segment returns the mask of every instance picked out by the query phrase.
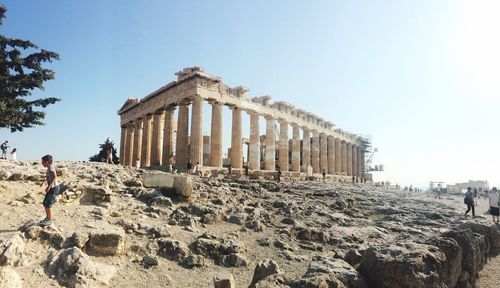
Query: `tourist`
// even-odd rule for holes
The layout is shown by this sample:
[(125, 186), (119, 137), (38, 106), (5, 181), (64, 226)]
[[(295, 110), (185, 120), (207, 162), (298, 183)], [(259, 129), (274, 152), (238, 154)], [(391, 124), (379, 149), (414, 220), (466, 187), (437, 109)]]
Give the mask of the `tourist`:
[(355, 181), (355, 176), (352, 176), (352, 182), (354, 185)]
[(11, 153), (11, 158), (13, 161), (17, 161), (17, 149), (15, 148), (11, 151), (10, 155)]
[(245, 165), (244, 170), (245, 176), (248, 180), (249, 176), (249, 169), (248, 165)]
[(277, 165), (276, 172), (276, 179), (278, 183), (280, 183), (281, 177), (282, 172), (280, 167), (281, 166)]
[(323, 168), (322, 173), (323, 182), (326, 183), (326, 169), (324, 169)]
[(136, 160), (135, 166), (136, 168), (140, 168), (140, 160), (138, 157)]
[(313, 169), (310, 163), (309, 165), (308, 163), (306, 172), (307, 180), (311, 180), (313, 173)]
[(200, 173), (200, 164), (201, 163), (197, 162), (194, 168), (194, 173), (195, 175), (199, 175)]
[(467, 210), (465, 213), (465, 215), (469, 214), (467, 213), (472, 210), (472, 214), (473, 218), (475, 215), (475, 211), (473, 194), (472, 189), (471, 187), (468, 187), (465, 195), (464, 202), (467, 206)]
[(187, 168), (187, 172), (188, 174), (192, 174), (192, 172), (193, 166), (191, 161), (190, 159), (187, 163), (186, 168)]
[(168, 170), (168, 172), (173, 173), (173, 167), (172, 163), (169, 163)]
[(2, 154), (0, 158), (1, 159), (7, 159), (7, 150), (9, 146), (7, 145), (8, 143), (7, 139), (5, 142), (0, 145), (1, 151), (2, 149)]
[(478, 202), (477, 203), (478, 196), (478, 192), (477, 188), (474, 188), (474, 194), (473, 192), (474, 200), (474, 205), (477, 206)]
[(491, 191), (489, 192), (488, 197), (489, 199), (490, 213), (494, 222), (499, 222), (500, 208), (500, 200), (498, 191), (496, 187), (493, 187)]
[(106, 163), (111, 164), (113, 164), (113, 161), (112, 150), (110, 147), (108, 150), (107, 148), (106, 155)]
[(43, 167), (47, 168), (46, 176), (47, 186), (45, 189), (46, 194), (45, 195), (43, 202), (45, 209), (46, 214), (46, 218), (39, 223), (43, 226), (51, 225), (53, 222), (51, 211), (51, 207), (56, 201), (56, 197), (59, 192), (59, 186), (57, 182), (57, 177), (55, 168), (53, 164), (53, 157), (50, 155), (46, 155), (42, 157), (42, 163)]
[(231, 180), (232, 172), (232, 166), (230, 163), (228, 166), (228, 180)]

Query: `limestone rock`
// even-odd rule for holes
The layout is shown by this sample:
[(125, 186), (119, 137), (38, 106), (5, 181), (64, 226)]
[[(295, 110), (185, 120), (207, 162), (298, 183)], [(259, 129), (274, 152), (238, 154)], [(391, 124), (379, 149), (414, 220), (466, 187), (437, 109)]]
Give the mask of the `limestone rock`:
[(125, 231), (122, 229), (113, 229), (108, 231), (94, 231), (90, 233), (89, 238), (84, 248), (86, 252), (92, 255), (101, 256), (111, 256), (123, 254), (125, 250)]
[(94, 282), (101, 284), (108, 285), (110, 281), (117, 271), (113, 266), (92, 262), (89, 257), (78, 248), (73, 247), (62, 250), (50, 258), (47, 264), (47, 271), (50, 275), (54, 275), (59, 284), (72, 288), (73, 287), (93, 287)]
[(177, 194), (182, 196), (187, 197), (191, 196), (193, 192), (193, 180), (191, 176), (183, 175), (177, 175), (175, 176), (173, 185)]
[(158, 246), (158, 255), (166, 258), (173, 261), (183, 261), (186, 257), (190, 255), (190, 251), (186, 244), (180, 241), (174, 239), (168, 238), (160, 238), (157, 240)]
[(214, 280), (214, 288), (235, 288), (235, 285), (233, 276), (230, 274), (218, 274), (218, 275), (214, 277), (213, 282)]
[(21, 288), (22, 284), (20, 276), (12, 269), (8, 267), (0, 267), (0, 288)]
[(216, 237), (212, 235), (204, 234), (193, 243), (194, 252), (214, 260), (218, 265), (222, 265), (228, 267), (239, 267), (248, 265), (248, 260), (244, 257), (243, 252), (245, 251), (245, 247), (243, 243), (237, 240), (220, 237)]
[(333, 275), (347, 287), (356, 287), (360, 288), (367, 287), (363, 278), (355, 269), (342, 259), (335, 258), (331, 255), (321, 254), (323, 255), (317, 255), (313, 257), (305, 276), (307, 278), (325, 274), (328, 275)]
[(20, 232), (15, 232), (13, 233), (0, 233), (0, 266), (17, 266), (23, 256), (25, 244)]
[(274, 260), (270, 259), (265, 260), (257, 263), (256, 268), (255, 266), (254, 274), (252, 279), (251, 286), (271, 275), (276, 274), (281, 274), (283, 273), (280, 269), (278, 265)]
[(434, 287), (443, 287), (445, 284), (438, 273), (445, 264), (446, 260), (445, 254), (435, 247), (429, 245), (408, 243), (404, 246), (372, 247), (363, 252), (363, 259), (358, 269), (365, 278), (366, 284), (371, 287), (413, 287), (417, 288)]

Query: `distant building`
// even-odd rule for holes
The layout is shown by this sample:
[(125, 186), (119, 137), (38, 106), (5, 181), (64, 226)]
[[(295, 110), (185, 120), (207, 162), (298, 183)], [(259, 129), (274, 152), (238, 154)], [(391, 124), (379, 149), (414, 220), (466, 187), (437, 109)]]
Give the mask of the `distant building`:
[(469, 180), (468, 182), (462, 183), (457, 183), (453, 185), (447, 185), (447, 192), (450, 193), (462, 193), (466, 191), (468, 186), (472, 188), (472, 189), (477, 188), (478, 192), (482, 192), (489, 189), (489, 185), (488, 181), (484, 180)]

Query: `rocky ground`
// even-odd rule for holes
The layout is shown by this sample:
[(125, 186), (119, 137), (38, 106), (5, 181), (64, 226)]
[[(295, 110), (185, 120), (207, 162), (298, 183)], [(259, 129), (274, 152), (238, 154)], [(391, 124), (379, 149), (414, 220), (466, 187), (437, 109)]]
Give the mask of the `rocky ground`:
[[(55, 225), (43, 228), (35, 224), (45, 217), (42, 205), (43, 190), (40, 186), (45, 171), (40, 163), (0, 161), (0, 287), (188, 287), (236, 287), (475, 287), (488, 287), (489, 283), (497, 283), (498, 256), (488, 263), (489, 255), (497, 255), (500, 248), (500, 228), (483, 214), (474, 219), (464, 217), (460, 198), (448, 196), (441, 200), (368, 186), (335, 183), (289, 182), (276, 183), (262, 180), (235, 180), (229, 182), (212, 178), (194, 178), (194, 194), (188, 198), (177, 195), (173, 189), (143, 188), (143, 170), (99, 163), (56, 163), (63, 193), (53, 210)], [(486, 263), (481, 279), (476, 279)]]

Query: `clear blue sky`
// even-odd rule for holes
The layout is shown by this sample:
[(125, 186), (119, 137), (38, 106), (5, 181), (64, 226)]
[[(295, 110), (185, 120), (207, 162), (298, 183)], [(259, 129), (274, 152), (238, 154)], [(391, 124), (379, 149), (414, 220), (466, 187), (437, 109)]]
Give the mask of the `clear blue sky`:
[[(86, 160), (107, 137), (119, 144), (119, 118), (115, 111), (130, 97), (142, 97), (174, 79), (174, 73), (182, 68), (195, 65), (204, 67), (208, 73), (221, 76), (228, 85), (249, 87), (251, 96), (270, 95), (276, 100), (283, 100), (328, 119), (341, 128), (363, 135), (371, 135), (374, 146), (379, 148), (374, 161), (385, 165), (386, 172), (374, 175), (379, 180), (388, 180), (394, 183), (426, 185), (430, 180), (453, 182), (471, 179), (485, 179), (496, 185), (500, 184), (499, 128), (500, 113), (500, 1), (266, 1), (39, 1), (0, 0), (9, 9), (0, 33), (8, 36), (31, 40), (43, 48), (60, 53), (61, 59), (50, 66), (56, 71), (56, 80), (46, 83), (46, 90), (34, 93), (38, 97), (59, 97), (63, 101), (47, 109), (46, 125), (12, 134), (7, 130), (0, 130), (0, 139), (6, 138), (17, 148), (20, 160), (37, 159), (50, 152), (59, 160)], [(204, 130), (208, 131), (209, 119)]]

